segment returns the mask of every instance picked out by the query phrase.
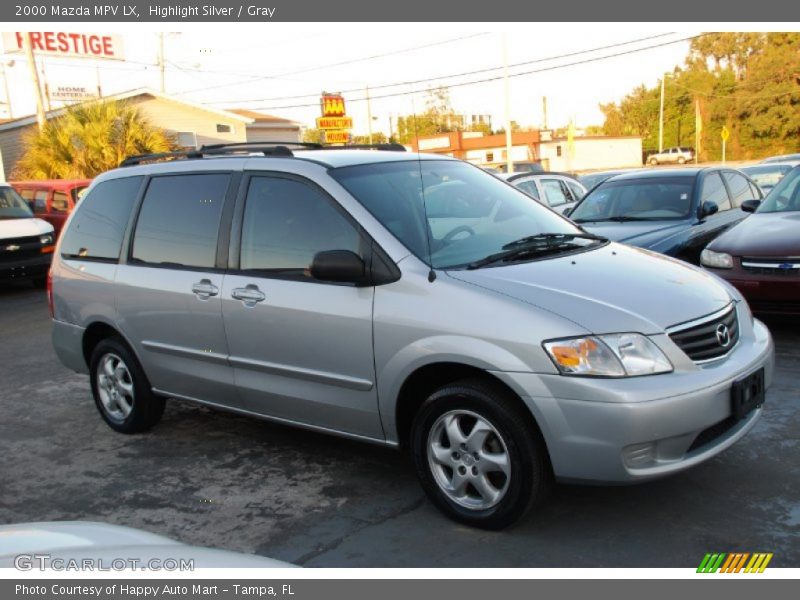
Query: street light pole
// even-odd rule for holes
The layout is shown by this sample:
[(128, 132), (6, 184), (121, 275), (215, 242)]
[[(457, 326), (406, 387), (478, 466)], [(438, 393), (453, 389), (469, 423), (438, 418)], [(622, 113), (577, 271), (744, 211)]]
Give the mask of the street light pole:
[(659, 130), (659, 153), (663, 152), (663, 139), (664, 117), (664, 103), (665, 83), (666, 73), (661, 79), (660, 102)]
[(365, 89), (366, 93), (367, 110), (368, 130), (368, 134), (369, 144), (373, 144), (372, 121), (371, 104), (368, 85)]
[(503, 33), (503, 56), (504, 78), (505, 112), (506, 153), (507, 173), (513, 173), (512, 146), (512, 138), (510, 112), (510, 91), (508, 73), (507, 33)]

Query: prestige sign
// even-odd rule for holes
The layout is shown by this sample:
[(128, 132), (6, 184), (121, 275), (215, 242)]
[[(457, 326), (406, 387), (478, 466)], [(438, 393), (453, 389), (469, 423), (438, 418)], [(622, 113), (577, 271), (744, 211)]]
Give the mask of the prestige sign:
[[(114, 34), (56, 32), (49, 31), (45, 32), (31, 32), (30, 36), (32, 48), (36, 53), (57, 56), (117, 60), (124, 60), (123, 44), (121, 36)], [(23, 32), (3, 32), (3, 39), (4, 48), (7, 53), (17, 53), (23, 51)]]

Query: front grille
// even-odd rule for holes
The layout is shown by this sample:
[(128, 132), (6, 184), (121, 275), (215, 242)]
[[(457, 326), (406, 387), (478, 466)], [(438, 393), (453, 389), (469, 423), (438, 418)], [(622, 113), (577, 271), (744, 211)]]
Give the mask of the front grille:
[(767, 259), (761, 258), (751, 258), (743, 257), (741, 260), (742, 267), (745, 272), (753, 274), (783, 277), (796, 277), (800, 276), (800, 258), (771, 258)]
[(726, 433), (736, 425), (738, 421), (733, 417), (729, 417), (713, 425), (700, 432), (687, 451), (689, 453), (708, 444), (709, 444)]
[(15, 262), (20, 260), (34, 257), (40, 255), (41, 251), (41, 245), (40, 236), (32, 236), (13, 238), (6, 238), (0, 239), (0, 262)]
[(727, 354), (737, 344), (739, 337), (739, 327), (735, 306), (731, 306), (726, 312), (711, 317), (707, 320), (701, 320), (688, 325), (688, 327), (672, 329), (669, 333), (670, 339), (695, 362), (703, 362), (719, 358)]

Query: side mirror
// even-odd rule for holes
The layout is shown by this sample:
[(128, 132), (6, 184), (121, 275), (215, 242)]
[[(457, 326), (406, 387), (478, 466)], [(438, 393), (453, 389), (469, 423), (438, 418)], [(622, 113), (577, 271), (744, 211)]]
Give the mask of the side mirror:
[(704, 201), (700, 207), (699, 212), (699, 219), (703, 219), (708, 216), (710, 216), (717, 213), (719, 209), (718, 205), (712, 201)]
[(315, 255), (310, 268), (310, 275), (318, 280), (332, 282), (360, 284), (367, 284), (366, 267), (364, 262), (357, 254), (348, 250), (333, 250), (320, 252)]
[(562, 215), (566, 217), (569, 217), (574, 207), (569, 207), (571, 208), (567, 208), (562, 211)]
[(761, 204), (761, 200), (753, 199), (749, 200), (744, 200), (740, 206), (741, 210), (745, 212), (752, 213), (756, 211)]

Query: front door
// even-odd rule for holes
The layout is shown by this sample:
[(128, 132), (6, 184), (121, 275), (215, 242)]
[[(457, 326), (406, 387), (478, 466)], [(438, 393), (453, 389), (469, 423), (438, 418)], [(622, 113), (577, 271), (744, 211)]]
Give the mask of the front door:
[(232, 269), (225, 278), (221, 296), (230, 357), (239, 394), (249, 410), (270, 417), (377, 439), (384, 439), (378, 412), (372, 337), (372, 313), (374, 288), (320, 282), (311, 277), (309, 268), (315, 253), (328, 250), (350, 250), (366, 258), (369, 244), (335, 200), (307, 180), (281, 175), (253, 175), (248, 182), (239, 238), (232, 243)]

